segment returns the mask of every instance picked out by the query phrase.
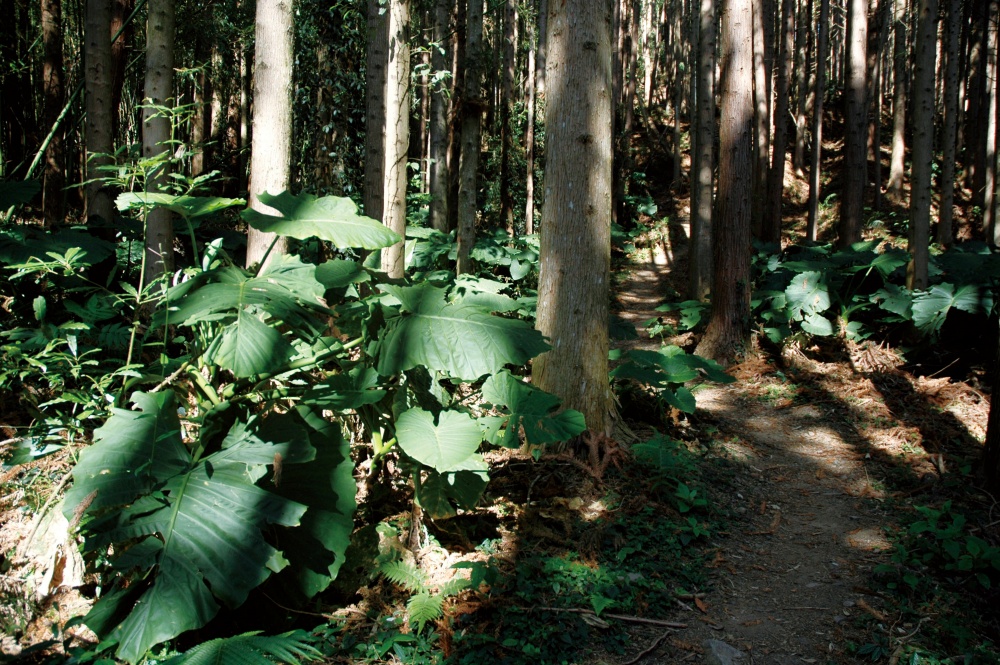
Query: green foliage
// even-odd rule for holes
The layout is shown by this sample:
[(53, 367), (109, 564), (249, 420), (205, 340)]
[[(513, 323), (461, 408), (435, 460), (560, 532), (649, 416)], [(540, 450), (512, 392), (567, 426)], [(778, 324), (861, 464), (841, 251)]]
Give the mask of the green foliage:
[(632, 381), (651, 390), (662, 402), (685, 413), (695, 413), (695, 396), (685, 384), (697, 380), (708, 380), (721, 383), (732, 383), (735, 379), (729, 375), (714, 361), (691, 354), (676, 346), (670, 345), (661, 347), (660, 351), (629, 350), (622, 357), (623, 362), (613, 369), (610, 374), (612, 378), (621, 381)]
[(322, 654), (313, 646), (314, 638), (301, 631), (292, 631), (280, 635), (272, 636), (261, 635), (257, 631), (225, 638), (214, 639), (196, 646), (184, 653), (164, 661), (164, 665), (273, 665), (273, 663), (287, 663), (291, 665), (322, 659)]
[(819, 336), (841, 335), (856, 340), (869, 336), (879, 326), (910, 322), (923, 337), (937, 339), (950, 312), (958, 310), (977, 315), (989, 315), (994, 305), (992, 294), (1000, 278), (1000, 263), (982, 247), (972, 243), (932, 257), (931, 277), (934, 282), (927, 290), (912, 292), (903, 286), (908, 254), (895, 248), (878, 249), (878, 240), (857, 243), (849, 249), (836, 251), (830, 246), (791, 247), (776, 255), (763, 248), (754, 258), (755, 282), (753, 306), (767, 337), (777, 343), (799, 332)]

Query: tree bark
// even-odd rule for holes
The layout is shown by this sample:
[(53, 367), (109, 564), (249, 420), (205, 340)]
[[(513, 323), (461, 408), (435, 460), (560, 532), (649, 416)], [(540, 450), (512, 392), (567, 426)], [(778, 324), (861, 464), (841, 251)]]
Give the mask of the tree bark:
[[(62, 47), (63, 43), (61, 0), (41, 0), (41, 16), (43, 59), (42, 69), (43, 129), (46, 133), (53, 129), (61, 113), (64, 104), (63, 65)], [(62, 223), (65, 209), (65, 162), (64, 131), (60, 129), (54, 133), (45, 151), (43, 178), (42, 201), (43, 223), (46, 227)]]
[(768, 185), (769, 202), (764, 228), (763, 241), (770, 243), (777, 243), (780, 247), (781, 237), (783, 182), (785, 170), (787, 139), (788, 135), (789, 89), (788, 81), (794, 50), (794, 0), (783, 0), (781, 10), (781, 27), (776, 84), (776, 103), (774, 129), (773, 156)]
[(548, 35), (545, 201), (541, 234), (541, 257), (537, 327), (548, 339), (553, 348), (533, 361), (533, 383), (563, 399), (563, 407), (581, 410), (591, 431), (611, 434), (612, 398), (607, 374), (610, 260), (610, 226), (612, 202), (612, 100), (611, 7), (603, 0), (567, 0), (549, 4)]
[(534, 191), (535, 145), (536, 57), (536, 44), (535, 27), (530, 19), (527, 23), (527, 37), (529, 44), (526, 87), (527, 91), (525, 144), (526, 168), (525, 191), (526, 195), (525, 216), (525, 233), (529, 235), (534, 233), (535, 210)]
[(950, 0), (948, 4), (946, 37), (947, 41), (947, 61), (945, 74), (944, 113), (942, 144), (941, 194), (938, 224), (936, 238), (938, 243), (944, 247), (949, 247), (954, 243), (953, 217), (955, 167), (957, 156), (957, 136), (959, 105), (959, 47), (962, 18), (962, 5), (960, 0)]
[[(432, 89), (430, 102), (429, 191), (430, 195), (429, 220), (433, 228), (445, 233), (449, 232), (448, 185), (450, 181), (448, 159), (449, 149), (448, 132), (449, 100), (450, 96), (446, 82), (438, 82)], [(433, 32), (435, 45), (432, 52), (431, 65), (433, 72), (442, 72), (450, 69), (449, 28), (449, 20), (451, 12), (451, 0), (435, 0)]]
[[(409, 0), (390, 0), (388, 12), (389, 18), (389, 42), (386, 84), (385, 140), (386, 164), (385, 216), (384, 223), (401, 237), (405, 237), (407, 170), (409, 140), (410, 74), (410, 54), (408, 36), (409, 12)], [(405, 270), (404, 259), (405, 239), (392, 246), (382, 249), (381, 268), (391, 278), (402, 278)]]
[(515, 15), (514, 0), (504, 0), (503, 60), (500, 113), (501, 152), (500, 159), (500, 214), (508, 235), (514, 235), (515, 231), (513, 210), (512, 177), (511, 161), (513, 148), (512, 121), (512, 110), (514, 91), (515, 65)]
[(110, 30), (112, 11), (111, 0), (87, 0), (84, 51), (84, 61), (86, 65), (86, 151), (89, 156), (87, 174), (88, 183), (85, 188), (85, 218), (89, 221), (94, 218), (109, 225), (113, 220), (113, 210), (111, 197), (107, 189), (98, 179), (104, 175), (99, 168), (110, 162), (109, 156), (113, 151), (113, 116), (117, 110), (112, 106), (112, 48)]
[(810, 106), (809, 97), (808, 73), (812, 64), (810, 44), (811, 40), (812, 10), (812, 0), (806, 0), (800, 8), (796, 33), (795, 50), (797, 67), (796, 74), (797, 106), (795, 120), (796, 133), (792, 164), (795, 174), (800, 177), (804, 177), (807, 113)]
[(697, 19), (698, 39), (696, 122), (691, 181), (689, 283), (689, 298), (705, 301), (711, 291), (712, 277), (713, 191), (715, 127), (715, 79), (716, 25), (714, 0), (701, 0)]
[(818, 212), (822, 150), (823, 106), (824, 100), (829, 10), (829, 0), (821, 0), (821, 5), (817, 39), (816, 73), (815, 74), (813, 114), (813, 147), (810, 162), (810, 175), (806, 240), (813, 243), (817, 240)]
[(721, 110), (719, 179), (715, 218), (718, 222), (713, 229), (713, 253), (715, 268), (712, 293), (712, 313), (704, 336), (696, 349), (697, 354), (727, 364), (745, 353), (750, 336), (750, 292), (751, 220), (750, 197), (752, 186), (754, 156), (752, 143), (754, 116), (753, 86), (752, 13), (751, 0), (723, 0), (722, 5), (720, 101)]
[(481, 121), (484, 104), (482, 99), (481, 80), (483, 53), (482, 43), (484, 0), (468, 0), (467, 4), (465, 89), (463, 97), (461, 129), (461, 151), (459, 165), (459, 179), (457, 249), (456, 273), (461, 274), (472, 272), (471, 252), (476, 240), (475, 228), (478, 210), (477, 200), (478, 190), (478, 168), (481, 145)]
[[(250, 204), (254, 209), (266, 212), (272, 210), (261, 204), (258, 198), (261, 193), (277, 194), (289, 189), (291, 154), (293, 58), (293, 9), (291, 0), (257, 0), (255, 26), (253, 135), (255, 139), (251, 155), (250, 176)], [(263, 233), (251, 228), (248, 233), (247, 266), (250, 267), (287, 251), (287, 239), (268, 233)]]
[(905, 169), (905, 129), (907, 89), (906, 74), (907, 66), (906, 33), (906, 18), (907, 0), (895, 0), (895, 7), (893, 25), (894, 38), (893, 57), (893, 131), (890, 164), (890, 170), (886, 193), (889, 200), (898, 205), (903, 202), (903, 180)]
[(367, 10), (366, 97), (365, 159), (363, 205), (365, 215), (381, 222), (384, 217), (385, 173), (386, 83), (386, 71), (388, 60), (388, 16), (382, 12), (380, 0), (368, 0)]
[(751, 214), (753, 235), (759, 238), (763, 237), (763, 228), (767, 197), (768, 166), (770, 158), (771, 124), (771, 94), (770, 83), (771, 69), (766, 24), (772, 20), (765, 7), (766, 0), (752, 0), (753, 24), (753, 54), (754, 138), (755, 154), (753, 176)]
[(845, 124), (843, 188), (838, 229), (838, 247), (846, 248), (860, 240), (864, 221), (864, 192), (867, 176), (867, 105), (866, 101), (867, 81), (867, 38), (868, 0), (847, 0), (847, 47), (845, 86)]
[[(160, 105), (169, 107), (173, 105), (173, 73), (175, 26), (173, 0), (148, 0), (146, 68), (144, 96), (146, 105)], [(146, 259), (143, 284), (147, 285), (165, 273), (170, 273), (174, 270), (173, 230), (172, 215), (167, 209), (158, 208), (149, 212), (146, 219)], [(169, 160), (171, 132), (171, 119), (156, 110), (148, 107), (143, 110), (143, 155), (148, 161), (161, 155), (161, 161), (157, 170), (147, 178), (146, 187), (148, 191), (157, 192), (166, 184), (170, 166)]]
[(929, 236), (932, 190), (931, 176), (933, 160), (934, 122), (935, 80), (937, 0), (919, 0), (912, 96), (914, 118), (928, 118), (928, 122), (914, 123), (913, 131), (909, 251), (912, 257), (907, 272), (907, 286), (911, 289), (925, 289), (928, 285)]
[(984, 104), (989, 110), (986, 121), (985, 162), (983, 173), (985, 184), (983, 195), (983, 231), (988, 242), (993, 246), (1000, 246), (1000, 226), (996, 221), (997, 130), (998, 94), (997, 73), (1000, 66), (1000, 54), (997, 49), (1000, 44), (1000, 35), (997, 28), (998, 4), (996, 0), (989, 2), (988, 41), (986, 77), (988, 103)]

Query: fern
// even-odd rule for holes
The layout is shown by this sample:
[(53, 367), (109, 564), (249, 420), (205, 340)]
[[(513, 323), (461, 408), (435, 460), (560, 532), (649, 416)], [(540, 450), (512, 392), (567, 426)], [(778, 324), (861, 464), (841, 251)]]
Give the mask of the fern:
[(276, 662), (297, 665), (304, 661), (320, 660), (323, 655), (311, 645), (311, 636), (303, 631), (293, 631), (275, 636), (261, 636), (258, 631), (226, 638), (210, 640), (166, 661), (163, 665), (272, 665)]
[(417, 593), (411, 597), (407, 605), (410, 625), (416, 624), (418, 633), (422, 631), (424, 626), (428, 621), (432, 621), (440, 618), (443, 614), (443, 607), (444, 595), (440, 594), (432, 594), (428, 591), (424, 590)]
[(403, 587), (410, 591), (415, 593), (423, 591), (427, 583), (426, 575), (421, 571), (412, 563), (400, 560), (385, 563), (380, 566), (380, 572), (388, 579), (394, 583)]
[(455, 577), (440, 586), (439, 593), (442, 597), (446, 597), (453, 596), (470, 587), (471, 585), (470, 581), (463, 577)]

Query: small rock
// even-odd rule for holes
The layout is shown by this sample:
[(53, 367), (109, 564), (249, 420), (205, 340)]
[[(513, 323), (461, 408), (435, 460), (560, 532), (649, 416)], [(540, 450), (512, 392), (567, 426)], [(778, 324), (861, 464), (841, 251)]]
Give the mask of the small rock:
[(705, 663), (708, 665), (737, 665), (742, 662), (745, 654), (723, 641), (714, 639), (709, 639), (704, 642), (706, 653)]

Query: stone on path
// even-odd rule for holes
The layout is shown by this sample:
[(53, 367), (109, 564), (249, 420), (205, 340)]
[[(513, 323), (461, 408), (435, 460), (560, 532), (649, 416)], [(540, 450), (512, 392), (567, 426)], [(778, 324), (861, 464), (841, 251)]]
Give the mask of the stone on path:
[(745, 654), (723, 641), (715, 639), (709, 639), (704, 642), (706, 653), (705, 661), (707, 665), (741, 665)]

